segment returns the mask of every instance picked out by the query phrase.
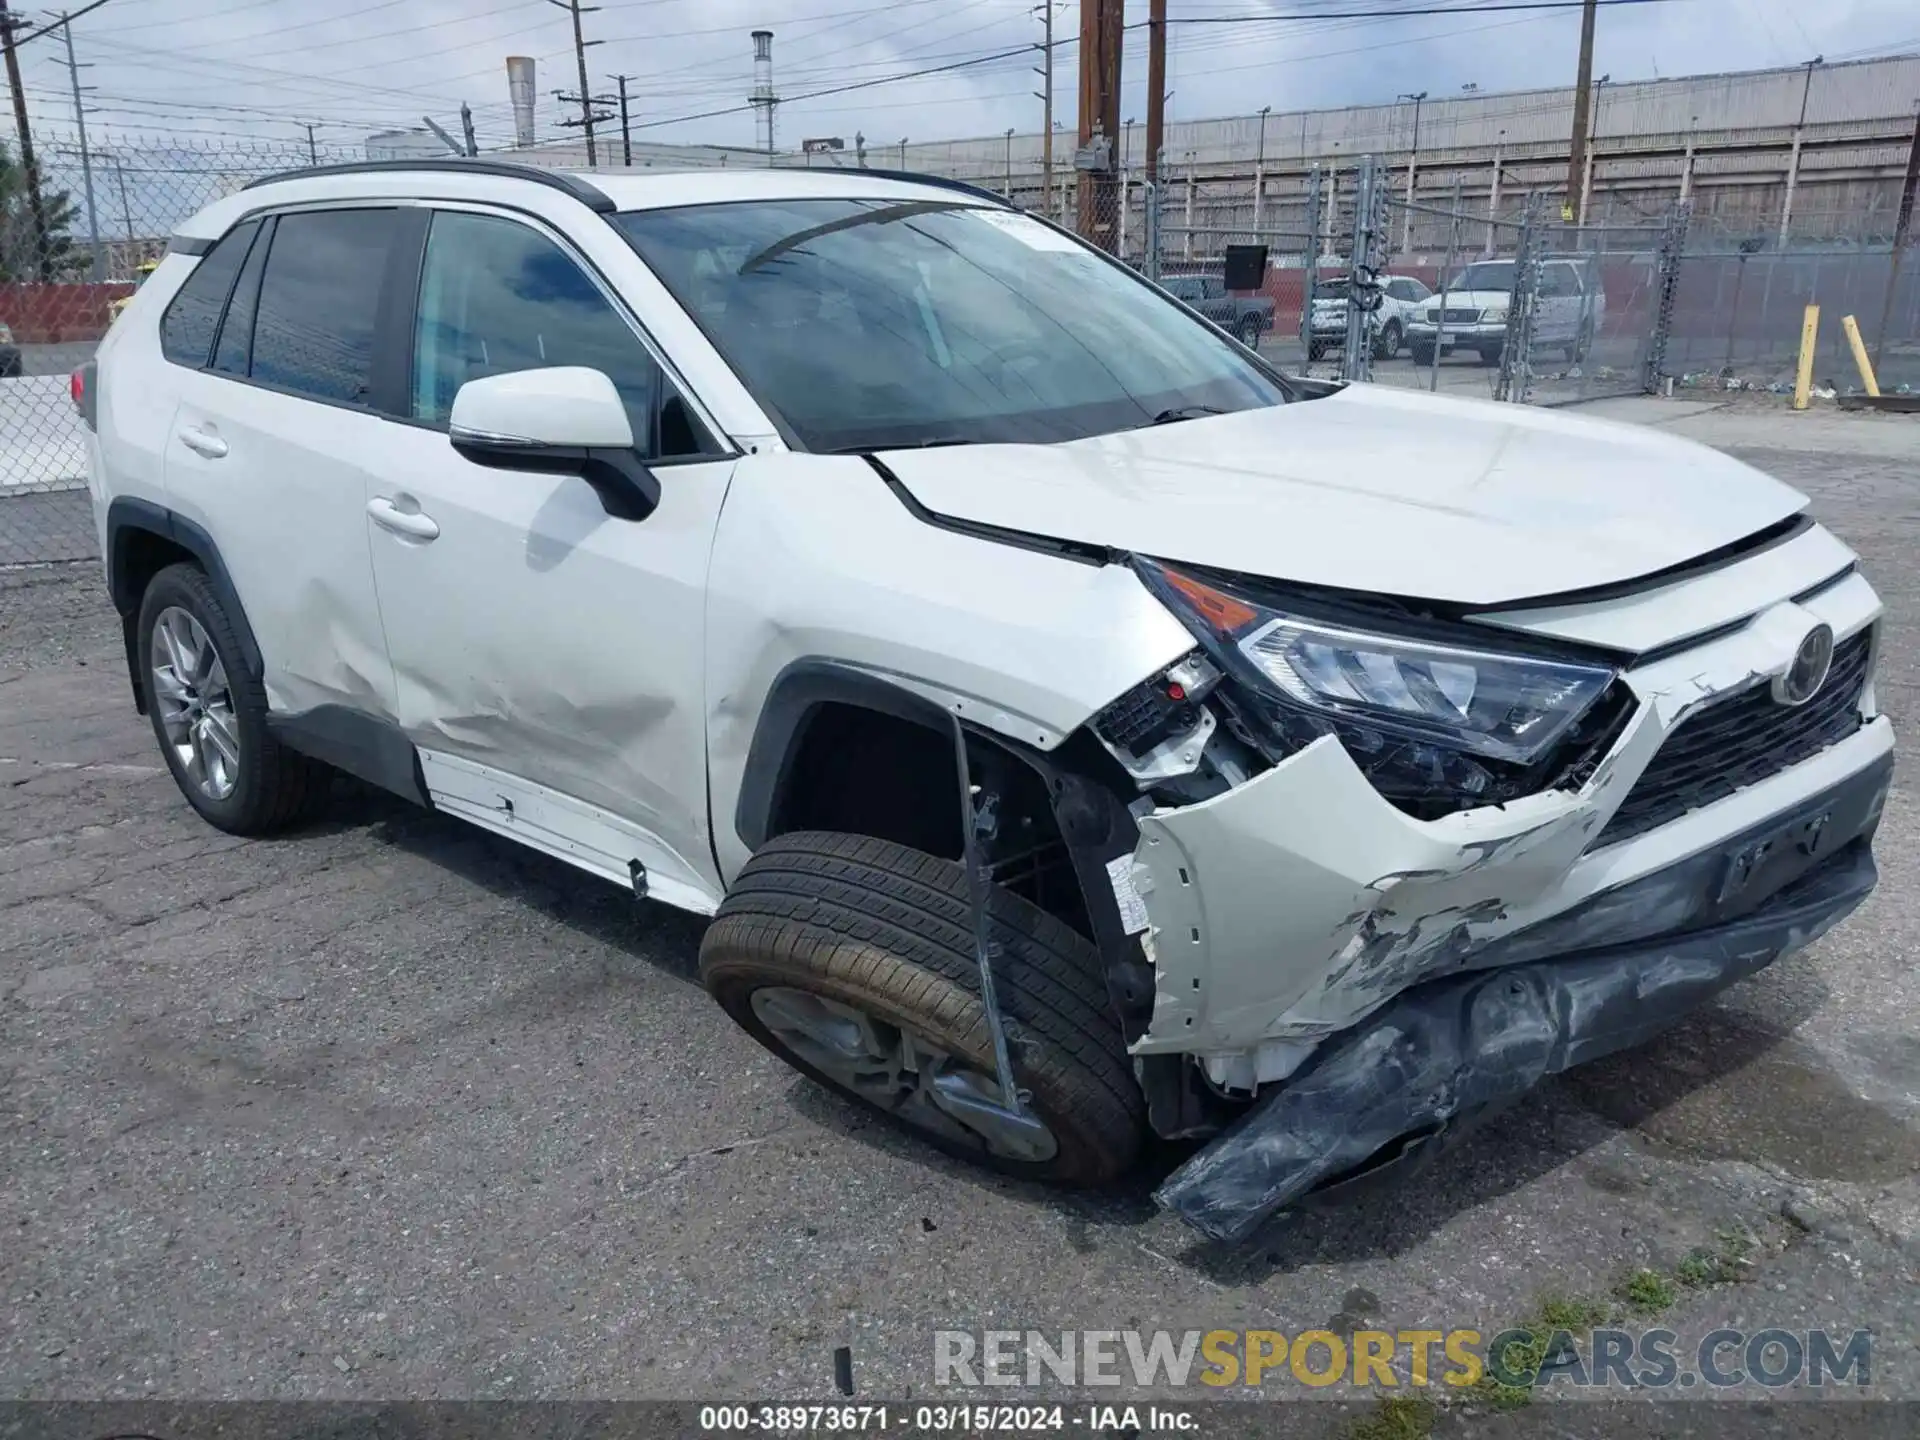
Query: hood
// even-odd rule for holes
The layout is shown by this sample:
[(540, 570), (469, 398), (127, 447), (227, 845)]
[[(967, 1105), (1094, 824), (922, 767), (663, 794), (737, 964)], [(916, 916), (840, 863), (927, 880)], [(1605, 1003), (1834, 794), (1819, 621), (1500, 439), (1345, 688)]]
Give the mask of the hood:
[[(1456, 290), (1447, 291), (1445, 302), (1447, 308), (1484, 308), (1510, 305), (1511, 293), (1507, 290)], [(1441, 302), (1441, 293), (1437, 290), (1426, 299), (1415, 303), (1423, 307), (1438, 307)]]
[(1649, 428), (1574, 417), (1555, 410), (1447, 398), (1375, 385), (1352, 385), (1321, 399), (1050, 445), (993, 445), (885, 452), (883, 461), (917, 502), (939, 516), (1298, 583), (1474, 606), (1495, 605), (1639, 579), (1732, 543), (1804, 508), (1803, 495), (1712, 449)]

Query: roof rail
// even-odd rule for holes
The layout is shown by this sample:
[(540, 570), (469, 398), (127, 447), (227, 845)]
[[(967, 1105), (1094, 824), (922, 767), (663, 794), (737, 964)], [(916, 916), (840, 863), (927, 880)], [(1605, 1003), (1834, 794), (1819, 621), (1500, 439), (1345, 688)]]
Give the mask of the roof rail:
[(850, 169), (842, 168), (842, 173), (908, 182), (930, 187), (956, 191), (990, 201), (1003, 208), (1015, 208), (1009, 198), (1000, 193), (968, 182), (947, 177), (904, 170), (862, 167)]
[(503, 160), (449, 156), (417, 159), (363, 161), (305, 168), (269, 175), (247, 183), (245, 190), (288, 180), (362, 174), (428, 172), (468, 173), (529, 181), (562, 191), (598, 213), (612, 213), (616, 208), (614, 201), (604, 192), (574, 174)]

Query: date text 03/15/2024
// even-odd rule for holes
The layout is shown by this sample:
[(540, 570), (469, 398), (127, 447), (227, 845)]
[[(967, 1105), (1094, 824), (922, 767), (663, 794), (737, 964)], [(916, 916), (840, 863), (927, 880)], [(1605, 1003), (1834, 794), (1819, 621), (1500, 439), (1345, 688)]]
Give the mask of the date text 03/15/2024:
[(1088, 1434), (1197, 1433), (1199, 1419), (1188, 1409), (1155, 1405), (1001, 1405), (956, 1403), (913, 1405), (836, 1404), (832, 1405), (720, 1405), (700, 1407), (698, 1424), (703, 1432), (790, 1435), (862, 1432), (872, 1433), (1033, 1434), (1079, 1430)]

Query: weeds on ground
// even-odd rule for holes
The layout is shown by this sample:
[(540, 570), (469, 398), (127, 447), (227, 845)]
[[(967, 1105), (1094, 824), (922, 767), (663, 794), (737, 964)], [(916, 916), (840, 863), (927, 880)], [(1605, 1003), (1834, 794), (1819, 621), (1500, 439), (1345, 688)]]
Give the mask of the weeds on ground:
[(1346, 1440), (1430, 1440), (1437, 1413), (1436, 1404), (1422, 1395), (1380, 1396), (1371, 1412), (1352, 1421), (1346, 1430)]

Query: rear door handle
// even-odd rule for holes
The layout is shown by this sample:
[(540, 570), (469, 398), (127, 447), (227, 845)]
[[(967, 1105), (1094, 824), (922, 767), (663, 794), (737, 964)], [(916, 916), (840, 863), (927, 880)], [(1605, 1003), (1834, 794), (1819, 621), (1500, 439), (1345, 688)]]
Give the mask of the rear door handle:
[(177, 434), (181, 442), (196, 453), (206, 458), (216, 459), (225, 457), (229, 451), (228, 443), (216, 434), (206, 430), (190, 426), (181, 429)]
[(387, 497), (377, 497), (367, 503), (367, 513), (375, 523), (396, 534), (425, 542), (437, 538), (441, 530), (436, 522), (416, 509), (404, 510)]

